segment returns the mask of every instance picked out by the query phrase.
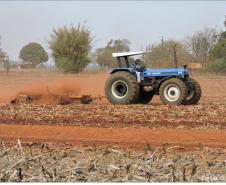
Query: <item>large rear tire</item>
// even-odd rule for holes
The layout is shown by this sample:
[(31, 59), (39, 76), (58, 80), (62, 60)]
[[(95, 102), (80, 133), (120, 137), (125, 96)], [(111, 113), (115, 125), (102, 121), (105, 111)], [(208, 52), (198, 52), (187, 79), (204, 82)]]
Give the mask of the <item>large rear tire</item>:
[(186, 98), (185, 99), (183, 104), (186, 105), (192, 105), (197, 104), (201, 97), (202, 93), (200, 85), (197, 81), (191, 78), (189, 78), (187, 82), (185, 82), (187, 86), (188, 90), (188, 94)]
[(107, 79), (107, 80), (105, 84), (105, 93), (106, 97), (110, 103), (117, 104), (130, 104), (137, 103), (139, 96), (139, 86), (137, 82), (135, 77), (133, 77), (130, 73), (126, 72), (117, 72), (113, 74)]
[(148, 104), (152, 99), (155, 93), (156, 92), (152, 91), (148, 92), (143, 90), (143, 86), (142, 88), (141, 86), (138, 100), (138, 103), (143, 104)]
[(171, 78), (169, 79), (164, 81), (161, 85), (159, 91), (161, 101), (165, 104), (174, 105), (179, 105), (183, 104), (184, 99), (186, 98), (187, 94), (188, 93), (186, 84), (181, 80), (176, 78)]

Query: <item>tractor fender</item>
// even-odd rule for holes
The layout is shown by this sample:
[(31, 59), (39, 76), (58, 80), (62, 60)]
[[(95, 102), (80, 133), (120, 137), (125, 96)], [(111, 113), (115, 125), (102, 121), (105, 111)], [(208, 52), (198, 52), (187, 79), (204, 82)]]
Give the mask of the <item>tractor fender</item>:
[[(135, 77), (138, 83), (140, 83), (140, 76), (138, 78), (137, 74), (138, 76), (137, 71), (136, 73), (133, 69), (127, 68), (116, 68), (118, 69), (113, 69), (110, 74), (113, 74), (119, 72), (126, 72), (130, 74)], [(140, 73), (138, 74), (140, 75)]]
[(113, 74), (117, 72), (127, 72), (133, 75), (134, 75), (134, 71), (132, 69), (128, 68), (115, 68), (117, 69), (113, 69), (110, 74)]
[(175, 76), (168, 76), (170, 77), (166, 77), (160, 80), (157, 84), (156, 92), (159, 92), (159, 89), (162, 83), (166, 80), (167, 80), (171, 78), (175, 78)]

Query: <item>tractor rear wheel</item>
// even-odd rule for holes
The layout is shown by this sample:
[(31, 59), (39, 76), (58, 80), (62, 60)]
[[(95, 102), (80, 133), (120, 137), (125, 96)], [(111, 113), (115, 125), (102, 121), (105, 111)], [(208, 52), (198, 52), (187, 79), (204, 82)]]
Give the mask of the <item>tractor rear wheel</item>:
[(201, 88), (198, 82), (195, 80), (191, 78), (189, 78), (187, 82), (185, 82), (187, 86), (188, 90), (188, 94), (186, 98), (185, 99), (183, 104), (186, 105), (192, 105), (197, 104), (201, 97), (202, 92), (201, 89)]
[(138, 101), (137, 103), (144, 104), (148, 104), (152, 99), (155, 93), (154, 91), (150, 91), (148, 92), (143, 90), (143, 87), (141, 87), (140, 90)]
[(136, 78), (129, 73), (127, 72), (117, 72), (113, 74), (107, 79), (107, 80), (105, 84), (105, 94), (108, 101), (114, 104), (128, 104), (137, 103), (137, 102), (139, 95), (139, 86), (136, 80)]
[(188, 92), (186, 84), (181, 80), (176, 78), (171, 78), (169, 79), (164, 81), (161, 85), (159, 91), (161, 101), (165, 104), (174, 105), (179, 105), (183, 104), (184, 99), (188, 96), (187, 95)]

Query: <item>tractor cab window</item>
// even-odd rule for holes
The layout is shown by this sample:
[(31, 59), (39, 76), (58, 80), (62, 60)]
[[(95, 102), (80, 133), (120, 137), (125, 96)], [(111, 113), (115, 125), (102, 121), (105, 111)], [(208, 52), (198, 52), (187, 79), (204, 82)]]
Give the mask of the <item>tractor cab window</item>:
[(143, 71), (146, 67), (143, 60), (139, 59), (136, 59), (134, 63), (135, 63), (136, 67), (137, 68), (142, 70)]

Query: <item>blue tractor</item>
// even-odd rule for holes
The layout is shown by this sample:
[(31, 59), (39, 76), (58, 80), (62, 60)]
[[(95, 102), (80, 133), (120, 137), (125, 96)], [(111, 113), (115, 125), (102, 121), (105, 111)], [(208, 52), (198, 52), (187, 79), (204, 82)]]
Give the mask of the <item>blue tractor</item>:
[(197, 104), (201, 97), (201, 87), (197, 81), (189, 77), (189, 72), (186, 65), (183, 66), (183, 68), (177, 68), (177, 63), (175, 68), (161, 69), (152, 69), (146, 68), (142, 60), (136, 59), (132, 65), (129, 61), (128, 57), (138, 55), (144, 54), (147, 52), (126, 52), (124, 53), (114, 53), (111, 55), (117, 59), (118, 65), (119, 67), (112, 70), (105, 84), (105, 93), (106, 97), (110, 103), (115, 104), (148, 104), (152, 99), (154, 95), (159, 95), (161, 100), (164, 104), (173, 105), (190, 105)]

